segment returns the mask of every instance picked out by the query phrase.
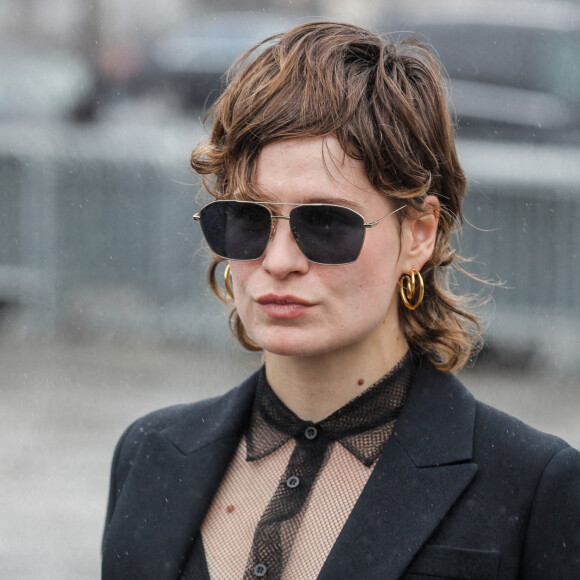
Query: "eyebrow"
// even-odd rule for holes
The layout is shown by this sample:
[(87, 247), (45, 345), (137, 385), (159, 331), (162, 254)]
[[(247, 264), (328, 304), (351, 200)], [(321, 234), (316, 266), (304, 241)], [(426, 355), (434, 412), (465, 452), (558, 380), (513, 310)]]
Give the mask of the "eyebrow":
[[(313, 195), (311, 198), (310, 195), (307, 199), (303, 198), (297, 202), (298, 205), (305, 204), (317, 204), (340, 205), (352, 208), (360, 213), (365, 208), (362, 204), (353, 199), (338, 197), (327, 197), (323, 195)], [(265, 204), (274, 203), (285, 204), (274, 195), (264, 190), (264, 194), (269, 197), (273, 197), (273, 199), (259, 199), (254, 201)], [(238, 193), (234, 193), (233, 198), (241, 201), (245, 201)], [(294, 204), (288, 203), (289, 206)]]
[(331, 197), (317, 196), (315, 197), (309, 197), (308, 200), (305, 200), (300, 203), (309, 204), (317, 204), (340, 205), (360, 210), (364, 208), (362, 205), (354, 200), (350, 199)]

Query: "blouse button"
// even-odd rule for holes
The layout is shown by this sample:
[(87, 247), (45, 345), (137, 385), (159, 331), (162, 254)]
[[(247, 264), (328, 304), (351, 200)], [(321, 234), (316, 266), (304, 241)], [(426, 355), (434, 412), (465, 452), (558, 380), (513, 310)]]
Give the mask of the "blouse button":
[(298, 487), (298, 486), (300, 482), (299, 477), (295, 476), (292, 476), (287, 479), (286, 483), (287, 487), (292, 489)]
[(253, 568), (253, 572), (256, 577), (262, 577), (266, 575), (267, 569), (266, 565), (262, 564), (258, 564)]
[(304, 433), (305, 437), (309, 440), (314, 440), (317, 436), (318, 432), (317, 428), (313, 426), (310, 426), (305, 429)]

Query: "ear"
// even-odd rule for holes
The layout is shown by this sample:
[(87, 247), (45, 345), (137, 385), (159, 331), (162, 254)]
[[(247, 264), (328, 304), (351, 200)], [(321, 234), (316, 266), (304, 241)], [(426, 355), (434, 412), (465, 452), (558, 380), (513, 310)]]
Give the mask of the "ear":
[(420, 270), (433, 254), (437, 231), (440, 212), (440, 205), (437, 197), (433, 195), (429, 195), (424, 200), (422, 208), (416, 218), (404, 220), (402, 224), (402, 244), (400, 260), (401, 274), (410, 272), (413, 269)]

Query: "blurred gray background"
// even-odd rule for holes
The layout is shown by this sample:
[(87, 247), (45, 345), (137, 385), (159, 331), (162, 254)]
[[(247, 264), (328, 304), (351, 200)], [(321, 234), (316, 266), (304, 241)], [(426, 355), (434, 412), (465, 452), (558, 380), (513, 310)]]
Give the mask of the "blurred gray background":
[(158, 407), (217, 394), (231, 388), (260, 364), (259, 356), (244, 353), (229, 336), (225, 311), (205, 286), (208, 257), (191, 217), (205, 199), (187, 161), (191, 150), (204, 134), (202, 118), (222, 87), (222, 74), (237, 54), (267, 36), (312, 19), (344, 19), (399, 38), (412, 35), (429, 42), (447, 70), (452, 111), (457, 120), (458, 150), (470, 181), (464, 230), (456, 245), (469, 261), (467, 271), (495, 283), (489, 287), (457, 272), (456, 284), (491, 299), (481, 310), (487, 321), (485, 347), (476, 364), (461, 373), (461, 378), (477, 396), (580, 447), (580, 359), (578, 355), (580, 312), (580, 154), (580, 2), (468, 0), (440, 2), (404, 0), (356, 2), (349, 0), (150, 0), (146, 3), (129, 0), (0, 0), (0, 436), (0, 577), (10, 579), (94, 579), (99, 577), (99, 545), (106, 504), (109, 465), (116, 439), (133, 419)]

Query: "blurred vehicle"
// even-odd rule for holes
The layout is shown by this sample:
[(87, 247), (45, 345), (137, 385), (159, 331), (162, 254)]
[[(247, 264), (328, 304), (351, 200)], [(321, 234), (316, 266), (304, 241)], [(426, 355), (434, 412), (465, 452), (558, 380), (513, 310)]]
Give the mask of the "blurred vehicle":
[(458, 118), (460, 135), (490, 138), (531, 138), (535, 140), (554, 139), (578, 142), (580, 131), (580, 6), (562, 2), (531, 3), (464, 0), (460, 2), (440, 3), (417, 2), (398, 4), (386, 11), (380, 26), (396, 38), (412, 36), (431, 45), (441, 60), (450, 78), (453, 109)]
[(63, 120), (86, 120), (94, 117), (97, 101), (97, 78), (88, 62), (76, 53), (59, 49), (33, 49), (21, 47), (0, 50), (0, 119), (35, 121), (42, 119)]
[(268, 37), (290, 28), (293, 24), (284, 16), (262, 12), (225, 12), (201, 16), (196, 21), (186, 23), (168, 32), (145, 51), (143, 67), (131, 82), (138, 92), (164, 90), (177, 96), (184, 109), (194, 109), (211, 105), (221, 93), (224, 74), (237, 57), (254, 45)]

